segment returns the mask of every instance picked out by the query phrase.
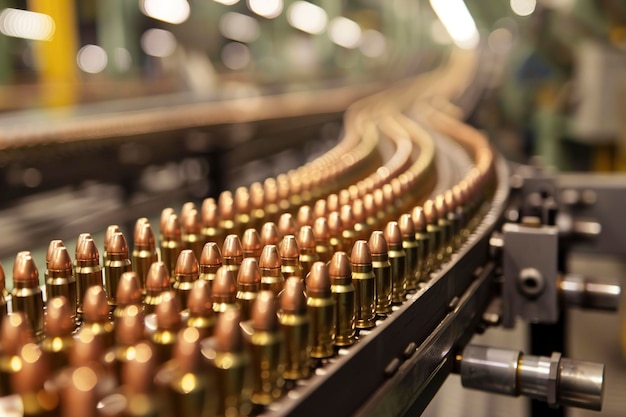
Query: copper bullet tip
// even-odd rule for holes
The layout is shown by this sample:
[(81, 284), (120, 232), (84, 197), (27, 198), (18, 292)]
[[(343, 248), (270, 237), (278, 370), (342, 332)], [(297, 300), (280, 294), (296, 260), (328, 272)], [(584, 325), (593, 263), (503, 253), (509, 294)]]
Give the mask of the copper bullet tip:
[(193, 251), (189, 249), (181, 251), (177, 259), (175, 270), (175, 274), (180, 275), (199, 275), (199, 265), (197, 260)]
[(90, 238), (83, 240), (81, 244), (77, 248), (76, 259), (82, 261), (99, 261), (99, 252), (97, 248), (96, 244), (93, 238), (89, 239)]
[(50, 241), (46, 254), (46, 264), (48, 265), (53, 256), (54, 252), (57, 247), (65, 246), (62, 240), (56, 239)]
[(217, 205), (213, 198), (208, 198), (203, 201), (201, 209), (201, 214), (202, 222), (203, 226), (208, 227), (217, 227), (219, 222), (219, 218)]
[(74, 329), (74, 321), (72, 318), (70, 304), (66, 297), (62, 296), (57, 296), (48, 301), (47, 306), (44, 323), (45, 325), (45, 333), (47, 337), (61, 337), (71, 335)]
[(193, 208), (185, 212), (182, 216), (182, 226), (187, 234), (201, 234), (202, 224), (200, 214), (197, 209)]
[(111, 237), (108, 243), (107, 247), (107, 251), (109, 255), (122, 255), (129, 256), (129, 248), (125, 236), (120, 232), (115, 232)]
[(422, 207), (417, 206), (413, 208), (411, 215), (412, 220), (416, 233), (425, 233), (427, 230), (427, 222)]
[(261, 239), (259, 233), (253, 228), (248, 228), (244, 233), (241, 241), (242, 245), (242, 249), (245, 256), (250, 257), (260, 256), (259, 255), (262, 249)]
[(359, 198), (356, 198), (352, 203), (352, 212), (354, 219), (354, 221), (360, 223), (364, 223), (366, 219), (367, 215), (363, 202), (363, 200)]
[(388, 253), (388, 246), (382, 231), (374, 231), (371, 235), (368, 244), (372, 255), (383, 255)]
[(250, 196), (246, 187), (238, 187), (235, 191), (234, 199), (235, 209), (237, 213), (242, 214), (246, 214), (250, 212)]
[(6, 275), (2, 264), (0, 261), (0, 292), (1, 294), (2, 290), (6, 289)]
[(444, 219), (447, 217), (448, 209), (444, 196), (440, 194), (440, 195), (436, 196), (435, 201), (435, 211), (436, 209), (438, 219)]
[(277, 226), (279, 234), (284, 236), (287, 235), (295, 235), (296, 231), (296, 226), (293, 217), (290, 213), (283, 213), (279, 219), (278, 226)]
[[(163, 261), (159, 261), (151, 264), (151, 265), (146, 276), (146, 290), (152, 293), (160, 292), (168, 290), (170, 287), (170, 276), (166, 265)], [(119, 294), (118, 297), (119, 300)]]
[(234, 203), (231, 191), (223, 191), (220, 195), (218, 199), (218, 206), (220, 218), (223, 220), (233, 220), (235, 212)]
[(120, 278), (117, 289), (116, 296), (118, 305), (123, 306), (131, 304), (141, 304), (142, 298), (142, 289), (138, 275), (134, 272), (124, 272)]
[(21, 366), (12, 376), (11, 381), (11, 385), (13, 392), (22, 395), (39, 393), (43, 388), (44, 384), (49, 377), (51, 372), (47, 356), (43, 354), (41, 349), (36, 343), (27, 343), (19, 349), (19, 354)]
[(276, 269), (281, 267), (281, 259), (276, 245), (266, 245), (263, 249), (260, 258), (259, 263), (259, 267), (265, 269)]
[(220, 250), (218, 244), (214, 242), (209, 242), (204, 245), (202, 252), (201, 251), (200, 265), (205, 266), (222, 266), (222, 258)]
[(399, 217), (398, 224), (402, 237), (409, 237), (414, 238), (416, 231), (410, 214), (404, 214)]
[(338, 196), (338, 201), (340, 206), (350, 204), (351, 200), (351, 194), (349, 190), (347, 189), (343, 189), (339, 191)]
[(143, 248), (151, 250), (155, 249), (155, 238), (150, 224), (146, 221), (135, 228), (134, 240), (134, 244), (135, 248)]
[(173, 358), (177, 365), (177, 369), (180, 374), (183, 375), (187, 373), (194, 373), (198, 370), (201, 358), (200, 334), (197, 328), (189, 327), (179, 331), (173, 351)]
[(213, 313), (212, 307), (211, 290), (210, 283), (205, 280), (195, 280), (189, 294), (187, 304), (188, 309), (191, 315), (196, 316), (205, 316)]
[(118, 344), (124, 346), (131, 346), (137, 344), (144, 338), (145, 322), (144, 323), (145, 317), (140, 307), (135, 305), (129, 305), (128, 307), (122, 310), (122, 314), (117, 320), (115, 328), (115, 337)]
[(137, 344), (134, 348), (135, 353), (132, 359), (123, 363), (121, 377), (122, 383), (129, 392), (135, 394), (146, 393), (150, 393), (153, 389), (154, 384), (153, 379), (157, 364), (157, 358), (153, 348), (149, 343), (144, 342)]
[(387, 223), (384, 231), (384, 235), (388, 245), (402, 245), (402, 237), (398, 223), (394, 221), (391, 221)]
[(39, 272), (37, 268), (30, 252), (24, 251), (18, 253), (13, 267), (13, 279), (14, 283), (20, 283), (27, 284), (30, 286), (39, 286)]
[(158, 328), (168, 330), (177, 330), (181, 325), (181, 316), (180, 318), (181, 307), (179, 299), (174, 291), (166, 291), (161, 296), (161, 302), (155, 307), (156, 320)]
[(0, 332), (0, 339), (2, 350), (2, 354), (5, 356), (12, 356), (17, 355), (21, 346), (33, 340), (32, 330), (27, 319), (25, 314), (22, 312), (13, 312), (12, 314), (3, 317), (2, 326)]
[(212, 295), (215, 302), (221, 302), (217, 300), (234, 300), (235, 295), (237, 290), (237, 285), (235, 280), (234, 273), (225, 267), (223, 266), (217, 270), (216, 275), (213, 282), (212, 289)]
[(164, 226), (162, 230), (163, 237), (168, 240), (180, 241), (181, 237), (181, 225), (178, 216), (175, 214), (170, 214), (166, 220)]
[(278, 245), (282, 237), (279, 232), (277, 226), (272, 222), (266, 222), (262, 227), (260, 235), (262, 246), (270, 245)]
[(175, 212), (173, 208), (169, 207), (163, 209), (160, 216), (159, 226), (161, 234), (164, 234), (164, 230), (166, 226), (166, 224), (170, 216), (170, 215), (175, 214)]
[(304, 282), (301, 278), (293, 276), (295, 277), (290, 277), (285, 281), (284, 288), (280, 296), (280, 307), (283, 312), (287, 313), (304, 315), (307, 311), (307, 306), (306, 297), (304, 291)]
[(331, 294), (331, 284), (327, 265), (324, 262), (318, 261), (312, 264), (311, 270), (306, 279), (306, 284), (307, 294), (320, 297), (329, 297)]
[(217, 352), (240, 352), (243, 348), (243, 339), (242, 332), (239, 325), (241, 318), (241, 313), (239, 309), (232, 308), (234, 309), (228, 309), (218, 316), (217, 322), (215, 328), (214, 334), (215, 340), (215, 348)]
[(362, 197), (363, 201), (364, 210), (365, 210), (367, 216), (372, 217), (370, 216), (374, 216), (377, 210), (373, 195), (370, 192)]
[(326, 241), (330, 239), (330, 230), (328, 226), (328, 220), (324, 217), (319, 217), (315, 220), (314, 227), (314, 234), (316, 241)]
[(69, 362), (72, 367), (86, 366), (97, 363), (100, 364), (106, 348), (102, 338), (95, 337), (94, 333), (89, 328), (85, 327), (80, 329), (74, 339), (74, 343), (70, 346)]
[(313, 211), (309, 205), (304, 205), (299, 208), (297, 215), (297, 222), (299, 227), (306, 225), (313, 227), (314, 222), (314, 218), (315, 219)]
[(316, 218), (323, 217), (327, 217), (328, 213), (327, 203), (325, 199), (320, 199), (315, 202), (313, 210), (314, 216)]
[(272, 291), (260, 291), (256, 300), (253, 304), (251, 312), (252, 327), (256, 330), (261, 331), (276, 331), (279, 326), (275, 296)]
[(312, 227), (308, 225), (303, 225), (299, 230), (297, 239), (297, 243), (301, 251), (307, 250), (311, 251), (315, 251), (316, 244), (315, 240), (315, 236)]
[(427, 223), (430, 224), (436, 224), (438, 221), (438, 214), (435, 207), (434, 203), (432, 200), (428, 200), (423, 204), (422, 209), (423, 213)]
[(340, 218), (342, 223), (345, 228), (351, 228), (354, 226), (355, 220), (351, 205), (345, 205), (341, 206), (340, 214)]
[(107, 321), (109, 316), (109, 308), (105, 290), (100, 286), (93, 286), (88, 288), (83, 299), (83, 317), (86, 322), (95, 323)]
[(255, 258), (245, 258), (241, 265), (238, 273), (237, 282), (240, 287), (247, 287), (245, 288), (253, 287), (258, 289), (260, 287), (261, 279), (261, 275), (260, 271), (259, 266)]
[(58, 246), (54, 251), (48, 265), (48, 270), (53, 271), (68, 271), (71, 275), (72, 267), (72, 262), (70, 258), (69, 252), (65, 246)]
[(338, 195), (333, 193), (327, 196), (327, 209), (329, 212), (338, 211), (339, 209), (339, 199)]
[(190, 211), (197, 208), (194, 202), (185, 202), (182, 207), (181, 210), (181, 218), (184, 218), (188, 213)]
[(444, 192), (444, 201), (449, 213), (450, 212), (456, 210), (458, 203), (456, 199), (452, 190), (449, 189)]
[(285, 235), (282, 240), (279, 247), (279, 251), (281, 259), (299, 259), (300, 252), (297, 241), (294, 235)]
[(149, 222), (148, 218), (144, 217), (141, 217), (136, 220), (135, 225), (133, 231), (133, 236), (135, 240), (136, 238), (136, 237), (139, 233), (140, 229), (144, 223), (149, 223)]
[(351, 263), (354, 265), (366, 265), (372, 263), (372, 258), (370, 250), (367, 241), (363, 240), (357, 240), (354, 244), (352, 249), (351, 256)]
[(342, 251), (339, 251), (334, 253), (332, 257), (328, 268), (328, 272), (331, 277), (342, 277), (351, 276), (352, 272), (351, 268), (350, 261), (346, 253)]
[(93, 236), (89, 233), (80, 233), (78, 237), (77, 238), (75, 249), (75, 255), (77, 254), (80, 246), (86, 239), (93, 239)]
[(243, 251), (242, 247), (241, 242), (238, 236), (234, 234), (226, 236), (223, 247), (222, 253), (224, 258), (243, 258)]
[(108, 252), (108, 245), (110, 240), (115, 233), (121, 232), (120, 226), (116, 225), (109, 225), (106, 230), (105, 232), (104, 243), (104, 250)]
[(328, 214), (328, 227), (330, 231), (331, 234), (337, 234), (341, 233), (344, 229), (344, 225), (341, 219), (339, 212), (335, 211), (332, 212)]

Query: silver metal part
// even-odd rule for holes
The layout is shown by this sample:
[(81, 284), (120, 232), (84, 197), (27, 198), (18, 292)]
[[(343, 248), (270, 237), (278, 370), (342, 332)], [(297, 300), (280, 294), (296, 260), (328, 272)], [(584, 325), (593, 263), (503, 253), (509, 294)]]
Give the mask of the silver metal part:
[(600, 282), (592, 278), (574, 274), (566, 274), (559, 283), (562, 299), (565, 305), (587, 309), (615, 311), (618, 309), (620, 300), (621, 288), (618, 284)]
[(467, 388), (514, 396), (523, 395), (546, 402), (551, 406), (570, 406), (600, 411), (602, 406), (604, 379), (604, 365), (595, 363), (562, 358), (560, 353), (553, 353), (551, 357), (525, 355), (519, 351), (474, 345), (469, 345), (463, 350), (459, 368), (462, 385)]

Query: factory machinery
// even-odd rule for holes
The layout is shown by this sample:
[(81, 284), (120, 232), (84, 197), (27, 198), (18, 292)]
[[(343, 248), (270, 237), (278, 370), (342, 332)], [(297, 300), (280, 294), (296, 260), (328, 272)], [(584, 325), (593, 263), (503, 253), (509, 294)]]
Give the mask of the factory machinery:
[(462, 121), (481, 93), (481, 58), (466, 52), (453, 53), (448, 65), (359, 100), (345, 112), (342, 140), (320, 157), (286, 173), (203, 200), (201, 207), (187, 202), (179, 213), (169, 207), (162, 211), (158, 232), (146, 217), (136, 220), (133, 236), (125, 236), (117, 225), (108, 226), (102, 247), (89, 233), (80, 234), (73, 259), (61, 240), (50, 241), (44, 275), (45, 285), (40, 287), (38, 270), (30, 252), (19, 252), (14, 263), (11, 293), (4, 288), (0, 340), (0, 406), (5, 415), (49, 416), (239, 416), (395, 416), (420, 414), (449, 374), (458, 372), (465, 387), (516, 396), (523, 395), (557, 406), (601, 409), (604, 384), (604, 365), (565, 358), (558, 351), (549, 356), (526, 355), (521, 352), (468, 344), (474, 334), (490, 325), (513, 326), (518, 318), (534, 323), (555, 323), (566, 306), (616, 310), (620, 287), (564, 272), (561, 261), (565, 251), (578, 244), (605, 253), (620, 253), (622, 236), (605, 228), (612, 210), (620, 205), (619, 181), (556, 177), (538, 167), (511, 166), (494, 151), (483, 134)]

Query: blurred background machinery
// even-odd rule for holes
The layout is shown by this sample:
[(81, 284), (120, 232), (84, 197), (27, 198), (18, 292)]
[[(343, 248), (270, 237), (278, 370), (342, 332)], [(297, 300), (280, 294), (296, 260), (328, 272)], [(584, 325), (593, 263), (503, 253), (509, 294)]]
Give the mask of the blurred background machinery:
[[(624, 203), (626, 126), (623, 111), (626, 94), (626, 3), (622, 0), (453, 0), (335, 1), (245, 0), (0, 0), (0, 237), (0, 261), (11, 272), (15, 253), (28, 249), (42, 266), (48, 241), (62, 238), (70, 247), (78, 233), (103, 231), (113, 222), (132, 232), (137, 217), (157, 218), (162, 208), (204, 199), (299, 168), (325, 154), (340, 142), (349, 128), (345, 110), (354, 102), (450, 64), (457, 55), (475, 56), (475, 60), (456, 71), (469, 81), (448, 103), (444, 93), (427, 95), (428, 106), (455, 114), (487, 136), (498, 153), (511, 162), (499, 179), (511, 193), (479, 245), (481, 252), (463, 255), (493, 260), (496, 293), (501, 294), (479, 319), (474, 317), (461, 341), (495, 323), (515, 329), (490, 328), (445, 367), (447, 379), (427, 382), (440, 392), (415, 391), (412, 411), (432, 415), (625, 415), (626, 329), (622, 312), (612, 314), (557, 307), (574, 306), (616, 310), (624, 270), (624, 232), (620, 210)], [(507, 381), (514, 373), (500, 374), (502, 384), (495, 386), (485, 356), (494, 357), (493, 367), (527, 360), (549, 374), (569, 357), (606, 364), (603, 412), (549, 408), (538, 402), (462, 390), (462, 385), (503, 393), (523, 393), (555, 403), (546, 386), (568, 381), (568, 374), (541, 380), (542, 388)], [(383, 414), (384, 406), (396, 400), (404, 373), (399, 373), (357, 412)], [(392, 146), (381, 145), (373, 162), (381, 165), (393, 155)], [(596, 399), (602, 394), (583, 384), (574, 388)], [(564, 405), (585, 403), (574, 395)], [(425, 327), (419, 331), (423, 341), (432, 329)], [(485, 372), (471, 379), (468, 368)], [(424, 367), (419, 354), (411, 366)], [(551, 356), (553, 351), (564, 353), (564, 359)], [(93, 233), (99, 243), (104, 235)]]

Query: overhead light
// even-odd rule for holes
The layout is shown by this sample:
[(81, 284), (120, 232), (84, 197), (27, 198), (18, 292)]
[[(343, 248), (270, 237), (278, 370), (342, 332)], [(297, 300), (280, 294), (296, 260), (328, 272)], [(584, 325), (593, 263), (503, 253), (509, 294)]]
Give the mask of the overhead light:
[(283, 7), (283, 0), (247, 0), (247, 4), (249, 9), (256, 14), (265, 18), (269, 19), (273, 19), (277, 17), (282, 13)]
[(55, 21), (48, 15), (19, 9), (7, 8), (0, 13), (0, 33), (12, 37), (35, 40), (48, 41), (52, 40), (55, 32)]
[(234, 12), (227, 12), (219, 19), (219, 28), (220, 32), (224, 37), (238, 42), (249, 43), (255, 41), (260, 36), (260, 26), (256, 19), (245, 14)]
[(306, 1), (296, 1), (290, 5), (287, 11), (287, 20), (291, 26), (304, 32), (312, 34), (320, 34), (326, 29), (328, 18), (324, 9), (316, 5)]
[(175, 24), (180, 24), (186, 21), (190, 15), (190, 6), (187, 0), (140, 0), (140, 10), (148, 17), (168, 23)]
[(512, 10), (516, 15), (524, 17), (531, 15), (534, 11), (536, 7), (536, 0), (510, 0), (510, 6)]
[(361, 36), (362, 34), (360, 26), (355, 22), (345, 17), (340, 17), (333, 18), (329, 25), (329, 31), (328, 33), (331, 41), (338, 45), (349, 49), (353, 49), (358, 47), (361, 40)]
[(142, 49), (147, 55), (162, 58), (169, 56), (175, 51), (177, 44), (176, 39), (172, 33), (166, 30), (153, 28), (144, 32), (141, 37), (140, 42)]
[(77, 54), (77, 63), (80, 69), (86, 73), (95, 74), (102, 72), (106, 67), (108, 62), (108, 58), (105, 50), (101, 47), (96, 45), (89, 44), (82, 47)]
[(213, 0), (217, 3), (224, 4), (222, 5), (230, 6), (238, 3), (240, 1), (238, 0)]
[(463, 49), (473, 49), (478, 45), (480, 38), (475, 22), (463, 0), (430, 0), (431, 6), (454, 42), (457, 46)]

